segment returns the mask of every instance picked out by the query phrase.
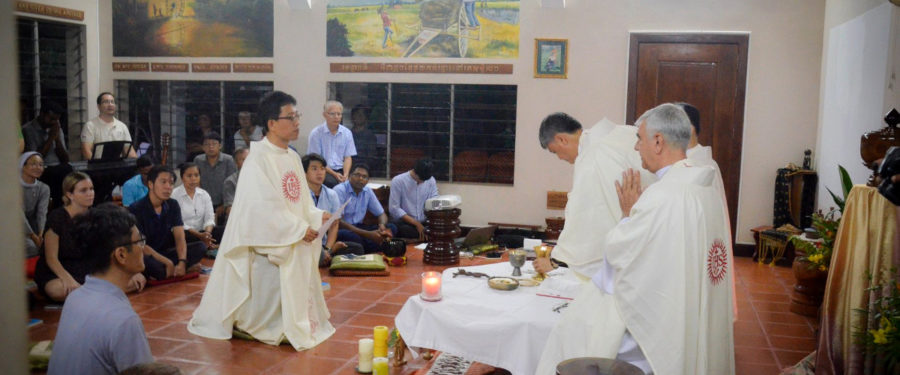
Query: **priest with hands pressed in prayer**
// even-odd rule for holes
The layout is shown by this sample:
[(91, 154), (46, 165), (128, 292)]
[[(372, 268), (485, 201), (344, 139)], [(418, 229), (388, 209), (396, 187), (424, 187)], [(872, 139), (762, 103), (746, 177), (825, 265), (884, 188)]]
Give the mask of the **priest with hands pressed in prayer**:
[(643, 166), (660, 179), (642, 191), (638, 172), (628, 170), (615, 185), (623, 219), (606, 235), (604, 256), (598, 270), (565, 311), (548, 339), (536, 374), (553, 374), (558, 363), (566, 359), (581, 357), (615, 358), (636, 365), (646, 373), (663, 374), (734, 374), (732, 307), (733, 293), (728, 281), (733, 271), (725, 243), (728, 234), (723, 216), (723, 200), (713, 187), (715, 172), (711, 167), (693, 165), (684, 156), (690, 136), (690, 124), (683, 110), (676, 105), (663, 104), (646, 112), (637, 122), (639, 126), (636, 148), (640, 153)]

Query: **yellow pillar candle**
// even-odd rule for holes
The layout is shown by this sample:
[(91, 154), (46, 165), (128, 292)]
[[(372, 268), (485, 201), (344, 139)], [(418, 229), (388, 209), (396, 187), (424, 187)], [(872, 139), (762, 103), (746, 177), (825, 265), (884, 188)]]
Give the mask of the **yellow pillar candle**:
[(374, 339), (373, 353), (374, 357), (387, 357), (388, 341), (388, 327), (384, 326), (376, 326), (373, 333)]
[(373, 359), (373, 375), (389, 375), (389, 369), (388, 358), (384, 357), (377, 357)]
[(372, 372), (373, 364), (373, 339), (366, 338), (359, 340), (359, 354), (357, 370), (362, 373), (368, 373)]

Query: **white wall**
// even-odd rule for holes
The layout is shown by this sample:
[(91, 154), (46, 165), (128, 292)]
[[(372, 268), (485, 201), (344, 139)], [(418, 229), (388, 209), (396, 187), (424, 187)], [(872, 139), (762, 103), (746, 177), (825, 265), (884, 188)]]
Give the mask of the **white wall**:
[[(6, 265), (0, 275), (0, 300), (3, 306), (0, 310), (0, 365), (4, 374), (26, 374), (28, 369), (26, 357), (27, 349), (27, 328), (26, 297), (22, 284), (24, 277), (24, 236), (20, 216), (13, 214), (0, 216), (0, 264)], [(0, 160), (7, 161), (0, 164), (0, 180), (15, 182), (0, 184), (0, 207), (22, 207), (22, 191), (18, 181), (16, 164), (17, 156), (15, 127), (19, 125), (18, 116), (20, 112), (17, 107), (18, 83), (15, 53), (5, 53), (0, 56), (0, 113), (11, 114), (3, 126), (5, 136), (0, 136)], [(13, 2), (9, 0), (0, 0), (0, 45), (7, 51), (13, 51), (15, 43), (15, 23), (12, 14)]]
[(840, 195), (841, 186), (837, 166), (841, 165), (849, 171), (852, 182), (864, 184), (870, 173), (869, 169), (863, 166), (860, 155), (859, 140), (863, 133), (884, 127), (883, 116), (891, 108), (900, 106), (900, 97), (896, 81), (900, 60), (897, 56), (900, 37), (900, 8), (885, 1), (832, 0), (828, 2), (824, 39), (825, 49), (823, 55), (819, 137), (817, 148), (820, 152), (816, 163), (820, 178), (817, 204), (821, 208), (833, 207), (834, 203), (826, 188)]
[[(513, 75), (363, 74), (329, 74), (329, 62), (382, 62), (395, 60), (368, 58), (325, 58), (325, 1), (313, 0), (312, 9), (291, 10), (285, 0), (275, 0), (275, 50), (273, 59), (169, 58), (143, 59), (112, 58), (110, 4), (101, 1), (101, 88), (110, 89), (114, 79), (196, 79), (273, 80), (276, 88), (297, 96), (303, 114), (301, 139), (295, 146), (304, 151), (306, 133), (322, 121), (320, 114), (328, 81), (488, 83), (519, 85), (517, 125), (515, 186), (472, 184), (439, 184), (440, 191), (464, 196), (462, 224), (477, 225), (491, 221), (542, 224), (545, 217), (560, 215), (560, 211), (546, 210), (546, 191), (570, 189), (572, 168), (539, 147), (536, 136), (540, 120), (550, 112), (567, 111), (587, 125), (606, 117), (621, 123), (625, 117), (629, 31), (746, 32), (750, 34), (749, 62), (744, 127), (744, 140), (737, 227), (738, 242), (753, 243), (748, 229), (772, 221), (772, 201), (775, 170), (789, 162), (801, 163), (803, 150), (815, 146), (825, 0), (788, 1), (774, 0), (688, 0), (676, 2), (665, 0), (569, 0), (565, 9), (540, 9), (540, 1), (521, 1), (519, 57), (515, 59), (473, 59), (464, 62), (514, 63)], [(275, 62), (274, 74), (166, 74), (110, 72), (111, 61), (215, 62), (220, 61)], [(535, 38), (569, 38), (569, 79), (533, 79), (533, 47)], [(412, 59), (408, 62), (462, 62), (457, 59)]]

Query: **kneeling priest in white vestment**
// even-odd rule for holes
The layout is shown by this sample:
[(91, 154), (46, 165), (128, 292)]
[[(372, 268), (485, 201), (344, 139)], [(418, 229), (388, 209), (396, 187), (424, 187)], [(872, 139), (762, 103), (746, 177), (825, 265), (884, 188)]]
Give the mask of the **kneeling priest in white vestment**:
[(734, 374), (732, 290), (728, 282), (733, 271), (725, 244), (728, 233), (723, 216), (723, 200), (713, 187), (715, 172), (711, 167), (693, 166), (684, 156), (690, 133), (689, 123), (682, 109), (669, 103), (647, 111), (638, 121), (639, 128), (637, 145), (644, 166), (661, 179), (641, 192), (638, 172), (629, 171), (616, 186), (624, 219), (607, 235), (604, 259), (599, 270), (564, 312), (548, 341), (538, 367), (537, 375), (553, 374), (558, 363), (566, 359), (580, 357), (616, 358), (636, 365), (646, 373), (663, 374)]
[[(642, 168), (640, 157), (633, 146), (637, 128), (633, 126), (616, 125), (605, 118), (590, 128), (585, 128), (575, 119), (564, 113), (555, 113), (548, 116), (542, 121), (539, 132), (539, 140), (542, 147), (555, 154), (558, 158), (574, 165), (572, 188), (568, 195), (565, 211), (565, 224), (552, 254), (553, 258), (565, 263), (581, 281), (588, 281), (602, 261), (604, 250), (603, 246), (607, 232), (613, 228), (622, 216), (613, 183), (628, 169), (641, 170), (641, 183), (646, 186), (655, 181), (655, 176)], [(535, 269), (542, 272), (550, 272), (550, 262), (545, 257), (534, 261)]]
[(234, 327), (267, 344), (277, 345), (286, 340), (297, 350), (309, 349), (331, 336), (335, 330), (328, 320), (330, 316), (322, 292), (318, 266), (321, 246), (316, 229), (322, 225), (323, 211), (316, 209), (312, 201), (299, 155), (288, 148), (288, 142), (298, 137), (300, 114), (295, 110), (296, 100), (284, 92), (275, 91), (261, 98), (259, 113), (266, 125), (267, 133), (265, 139), (253, 143), (242, 169), (229, 219), (213, 270), (199, 306), (188, 326), (189, 331), (200, 336), (217, 339), (230, 339)]

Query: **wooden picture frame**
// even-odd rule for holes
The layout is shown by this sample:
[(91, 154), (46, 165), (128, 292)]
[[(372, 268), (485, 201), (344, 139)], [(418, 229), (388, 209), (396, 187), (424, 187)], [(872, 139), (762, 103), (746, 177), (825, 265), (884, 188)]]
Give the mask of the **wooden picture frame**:
[(568, 63), (568, 39), (547, 39), (535, 38), (535, 47), (534, 78), (550, 78), (567, 79)]

